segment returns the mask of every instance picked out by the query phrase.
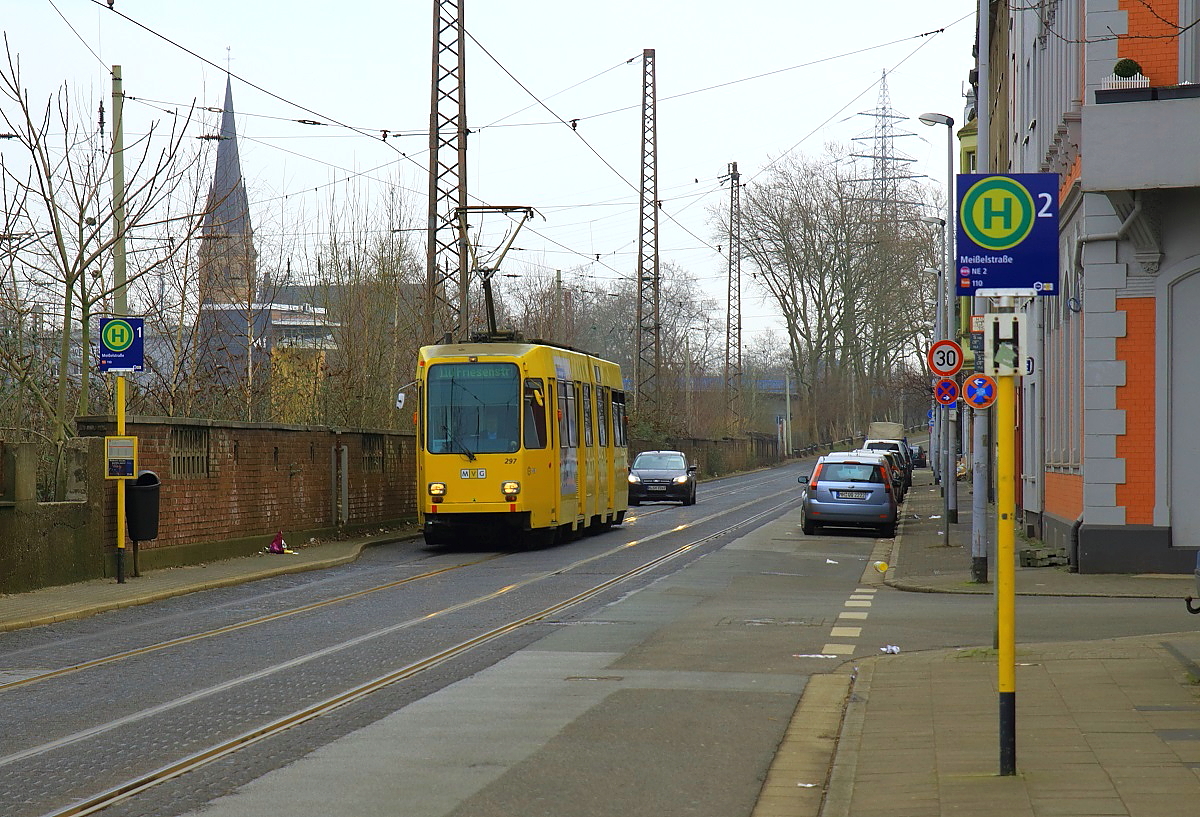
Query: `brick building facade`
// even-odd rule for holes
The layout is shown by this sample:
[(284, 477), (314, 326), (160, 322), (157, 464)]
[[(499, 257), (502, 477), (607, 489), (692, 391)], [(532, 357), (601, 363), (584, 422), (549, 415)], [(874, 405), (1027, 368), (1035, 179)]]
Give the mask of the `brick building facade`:
[[(1060, 294), (1035, 299), (1023, 308), (1032, 331), (1035, 372), (1023, 379), (1021, 395), (1021, 512), (1029, 532), (1070, 550), (1073, 565), (1082, 572), (1192, 572), (1200, 542), (1200, 438), (1195, 429), (1200, 397), (1200, 320), (1200, 230), (1200, 169), (1191, 140), (1200, 119), (1200, 0), (1044, 0), (1025, 6), (991, 3), (988, 104), (990, 119), (988, 171), (1002, 173), (1056, 172), (1060, 177)], [(1114, 71), (1122, 58), (1135, 61), (1141, 71), (1128, 80)]]

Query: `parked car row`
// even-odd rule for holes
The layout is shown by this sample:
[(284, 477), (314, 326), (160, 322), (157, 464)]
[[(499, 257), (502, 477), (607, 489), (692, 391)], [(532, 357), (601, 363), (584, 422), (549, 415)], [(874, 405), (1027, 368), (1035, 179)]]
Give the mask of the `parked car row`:
[(911, 486), (915, 459), (913, 449), (903, 440), (867, 439), (861, 449), (831, 453), (819, 458), (811, 474), (800, 477), (799, 482), (804, 485), (802, 501), (802, 530), (807, 535), (815, 534), (821, 526), (873, 528), (883, 539), (895, 536), (899, 515), (899, 506)]

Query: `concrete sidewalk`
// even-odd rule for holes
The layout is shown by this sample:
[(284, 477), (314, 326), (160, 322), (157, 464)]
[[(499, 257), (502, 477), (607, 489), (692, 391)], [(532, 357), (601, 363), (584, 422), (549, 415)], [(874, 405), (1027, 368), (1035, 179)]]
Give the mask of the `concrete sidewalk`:
[[(1192, 816), (1200, 807), (1200, 632), (1189, 632), (1085, 642), (1034, 644), (1017, 644), (1016, 776), (1000, 776), (996, 655), (990, 648), (883, 655), (857, 661), (820, 817), (898, 817), (958, 814), (1051, 817), (1066, 815)], [(952, 526), (947, 547), (941, 516), (943, 499), (926, 477), (906, 501), (906, 520), (893, 548), (885, 583), (901, 589), (931, 592), (992, 593), (993, 586), (970, 583), (970, 489), (960, 495), (959, 524)], [(1200, 622), (1184, 613), (1182, 598), (1195, 593), (1193, 577), (1078, 575), (1060, 567), (1016, 568), (1016, 590), (1019, 595), (1179, 598), (1181, 630)]]

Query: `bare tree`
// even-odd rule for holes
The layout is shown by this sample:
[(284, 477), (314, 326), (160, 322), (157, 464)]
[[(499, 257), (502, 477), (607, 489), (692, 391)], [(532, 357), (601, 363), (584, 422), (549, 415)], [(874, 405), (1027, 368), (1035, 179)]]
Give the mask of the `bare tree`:
[[(320, 374), (317, 412), (312, 419), (333, 424), (383, 428), (409, 427), (409, 415), (395, 410), (395, 393), (413, 380), (422, 333), (425, 292), (423, 250), (415, 240), (414, 215), (397, 192), (375, 206), (361, 196), (331, 203), (327, 237), (320, 251), (307, 301), (323, 312), (332, 343), (323, 349), (313, 343), (307, 351), (309, 376)], [(291, 348), (291, 357), (307, 353), (303, 348)]]
[(748, 187), (742, 201), (744, 255), (757, 270), (753, 278), (777, 305), (785, 321), (791, 369), (805, 405), (798, 426), (811, 441), (838, 439), (858, 432), (885, 407), (890, 377), (911, 357), (914, 337), (926, 330), (929, 282), (922, 277), (923, 259), (931, 256), (930, 236), (918, 226), (919, 205), (897, 201), (882, 218), (880, 208), (866, 198), (855, 181), (857, 174), (842, 151), (833, 147), (821, 161), (792, 158), (777, 163), (765, 181)]
[[(131, 254), (127, 285), (170, 262), (198, 226), (195, 210), (187, 198), (177, 198), (196, 156), (184, 149), (184, 132), (191, 114), (173, 118), (169, 133), (160, 138), (158, 123), (124, 149), (125, 178), (125, 234), (116, 233), (111, 188), (113, 153), (101, 126), (88, 123), (75, 112), (84, 106), (72, 101), (65, 84), (43, 105), (34, 104), (22, 83), (19, 58), (5, 41), (5, 62), (0, 68), (0, 123), (16, 151), (6, 150), (0, 160), (5, 231), (3, 235), (5, 294), (21, 342), (0, 348), (0, 370), (21, 389), (25, 405), (37, 409), (24, 415), (34, 430), (60, 442), (73, 434), (72, 422), (76, 411), (90, 410), (90, 320), (97, 314), (111, 313), (116, 284), (106, 263), (117, 241), (144, 237), (151, 241)], [(46, 370), (30, 351), (39, 341), (23, 334), (39, 322), (31, 319), (38, 307), (57, 318), (36, 329), (39, 334), (53, 329), (57, 336), (56, 363)], [(162, 241), (169, 234), (178, 241)], [(72, 406), (71, 392), (79, 398)]]

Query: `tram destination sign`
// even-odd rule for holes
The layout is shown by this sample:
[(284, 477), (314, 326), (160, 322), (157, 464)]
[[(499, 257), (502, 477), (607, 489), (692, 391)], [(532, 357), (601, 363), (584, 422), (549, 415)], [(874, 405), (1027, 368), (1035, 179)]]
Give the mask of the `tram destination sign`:
[(1035, 295), (1058, 295), (1059, 286), (1058, 173), (1004, 175), (962, 174), (957, 176), (958, 215), (956, 265), (956, 291), (959, 296), (1024, 294)]

